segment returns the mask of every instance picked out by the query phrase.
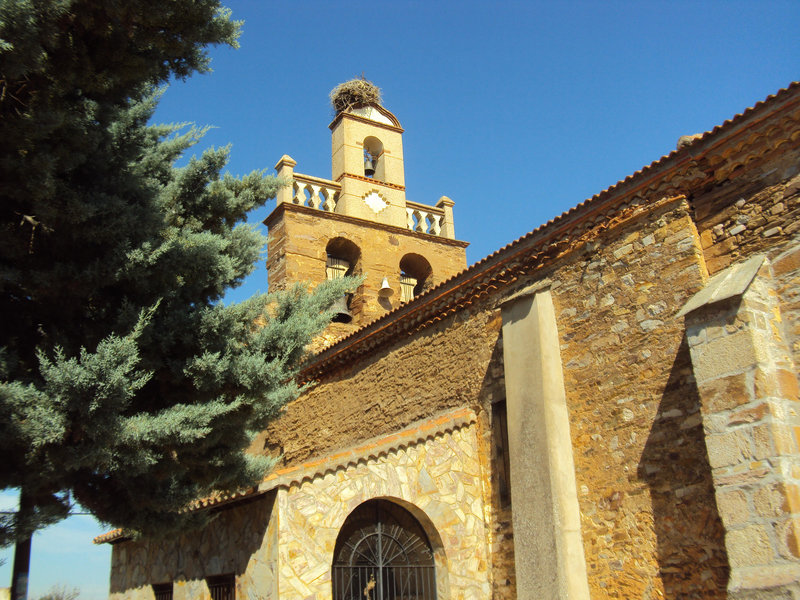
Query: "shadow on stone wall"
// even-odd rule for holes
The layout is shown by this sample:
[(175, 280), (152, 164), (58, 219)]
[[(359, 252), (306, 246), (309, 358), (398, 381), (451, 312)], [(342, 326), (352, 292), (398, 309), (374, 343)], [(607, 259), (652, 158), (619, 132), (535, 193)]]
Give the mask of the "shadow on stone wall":
[(491, 563), (493, 587), (492, 598), (496, 600), (512, 599), (516, 598), (513, 525), (510, 498), (510, 487), (507, 440), (505, 433), (505, 393), (503, 359), (502, 333), (494, 346), (478, 396), (488, 429), (487, 442), (490, 449), (490, 488), (492, 508), (492, 519), (489, 525), (492, 532)]
[(681, 598), (725, 598), (729, 572), (728, 561), (724, 543), (724, 531), (718, 514), (703, 432), (698, 390), (693, 376), (688, 346), (685, 336), (677, 353), (638, 467), (638, 476), (650, 486), (658, 562), (667, 600)]
[(248, 563), (257, 552), (259, 556), (257, 562), (269, 563), (268, 548), (269, 544), (265, 537), (275, 502), (275, 493), (269, 493), (229, 507), (220, 508), (214, 520), (203, 528), (159, 541), (152, 540), (128, 541), (115, 545), (112, 555), (112, 571), (109, 592), (122, 594), (150, 584), (194, 582), (201, 584), (203, 579), (210, 576), (233, 573), (238, 577), (245, 573)]

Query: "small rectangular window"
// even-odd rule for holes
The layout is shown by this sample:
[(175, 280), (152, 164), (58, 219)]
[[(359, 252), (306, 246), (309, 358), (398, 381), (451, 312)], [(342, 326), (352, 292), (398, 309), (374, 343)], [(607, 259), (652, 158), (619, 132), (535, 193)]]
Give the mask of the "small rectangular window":
[(501, 507), (508, 507), (511, 503), (510, 478), (510, 471), (508, 441), (506, 400), (502, 400), (492, 405), (492, 435), (494, 450), (494, 468), (497, 475), (497, 481), (500, 503)]
[(152, 588), (155, 600), (173, 600), (173, 587), (172, 583), (162, 583), (160, 584), (152, 584)]
[(211, 600), (235, 600), (235, 577), (233, 573), (221, 575), (211, 576), (206, 578), (207, 585), (210, 593)]

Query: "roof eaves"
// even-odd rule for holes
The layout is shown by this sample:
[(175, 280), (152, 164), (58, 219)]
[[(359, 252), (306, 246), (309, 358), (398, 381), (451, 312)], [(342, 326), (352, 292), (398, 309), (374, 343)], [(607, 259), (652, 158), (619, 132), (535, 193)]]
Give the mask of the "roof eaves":
[(772, 114), (800, 101), (800, 82), (793, 83), (720, 124), (683, 147), (671, 152), (589, 198), (507, 245), (405, 304), (385, 314), (340, 340), (335, 344), (313, 356), (300, 375), (301, 379), (308, 380), (318, 377), (333, 357), (384, 331), (393, 324), (424, 308), (430, 308), (439, 300), (458, 288), (478, 278), (482, 273), (510, 260), (520, 252), (539, 242), (552, 237), (555, 233), (597, 213), (609, 202), (631, 190), (646, 189), (651, 182), (661, 179), (672, 170), (691, 162), (725, 141), (725, 138), (749, 127)]

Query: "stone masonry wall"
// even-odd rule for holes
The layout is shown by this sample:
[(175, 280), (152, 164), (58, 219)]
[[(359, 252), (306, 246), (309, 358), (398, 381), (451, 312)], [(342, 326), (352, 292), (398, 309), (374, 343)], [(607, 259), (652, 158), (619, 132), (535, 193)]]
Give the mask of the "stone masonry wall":
[(554, 271), (552, 291), (558, 319), (567, 401), (569, 408), (586, 561), (592, 598), (724, 598), (728, 573), (721, 523), (718, 516), (703, 435), (698, 398), (682, 321), (673, 317), (691, 295), (702, 287), (704, 280), (699, 241), (685, 201), (675, 201), (658, 212), (626, 225), (603, 239), (583, 261), (575, 261)]
[(348, 369), (319, 384), (287, 407), (282, 417), (267, 430), (264, 438), (279, 447), (285, 466), (298, 464), (336, 449), (355, 445), (361, 440), (389, 434), (414, 422), (425, 419), (446, 410), (466, 406), (479, 410), (489, 389), (495, 389), (491, 374), (487, 368), (495, 350), (501, 324), (499, 315), (494, 311), (490, 313), (461, 314), (424, 331), (415, 338), (382, 350), (359, 363), (358, 369)]
[(756, 253), (764, 253), (773, 264), (778, 294), (781, 300), (781, 311), (785, 316), (784, 325), (794, 356), (794, 364), (800, 364), (800, 253), (798, 247), (800, 236), (800, 148), (789, 149), (787, 144), (780, 158), (764, 164), (755, 165), (696, 194), (693, 202), (697, 223), (708, 268), (711, 275)]
[[(586, 253), (570, 253), (549, 271), (557, 313), (582, 515), (583, 536), (592, 598), (724, 597), (727, 578), (727, 561), (704, 442), (699, 406), (681, 320), (674, 320), (674, 314), (705, 281), (700, 243), (685, 201), (679, 201), (655, 214), (607, 231)], [(288, 407), (283, 417), (267, 434), (268, 440), (279, 440), (286, 464), (295, 464), (374, 435), (384, 434), (444, 409), (469, 406), (485, 416), (493, 399), (502, 399), (502, 352), (496, 299), (489, 298), (482, 306), (466, 310), (366, 359), (356, 367), (335, 374)], [(498, 508), (493, 501), (490, 519), (494, 597), (511, 597), (513, 545), (509, 511)], [(497, 460), (485, 443), (485, 458), (493, 472)]]
[[(708, 269), (712, 275), (747, 256), (757, 253), (766, 253), (771, 257), (781, 253), (783, 245), (800, 231), (800, 147), (791, 149), (784, 146), (784, 152), (777, 160), (741, 168), (728, 175), (723, 181), (714, 181), (705, 188), (694, 193), (692, 203)], [(725, 172), (725, 163), (715, 166), (718, 171)]]
[[(800, 417), (797, 410), (798, 391), (796, 374), (784, 339), (769, 261), (757, 256), (746, 264), (723, 273), (710, 284), (714, 288), (720, 279), (750, 281), (741, 295), (695, 308), (686, 317), (687, 332), (696, 380), (699, 388), (707, 448), (721, 517), (726, 529), (726, 546), (732, 571), (729, 589), (731, 598), (797, 597), (789, 593), (788, 586), (794, 585), (795, 594), (800, 593), (800, 499), (797, 434), (800, 430)], [(741, 275), (745, 270), (759, 268), (752, 280)]]
[(790, 244), (785, 244), (783, 252), (772, 258), (773, 278), (775, 290), (779, 300), (782, 319), (782, 326), (795, 366), (800, 365), (800, 233), (797, 233)]
[[(502, 322), (498, 310), (465, 313), (428, 329), (415, 339), (380, 352), (354, 370), (345, 370), (319, 385), (287, 407), (283, 417), (266, 432), (262, 439), (270, 445), (271, 451), (282, 454), (284, 466), (296, 465), (339, 448), (355, 445), (363, 439), (392, 433), (415, 421), (423, 420), (444, 410), (466, 406), (478, 411), (480, 427), (479, 448), (493, 498), (499, 498), (497, 464), (500, 459), (492, 442), (491, 405), (504, 399), (504, 390), (500, 330)], [(492, 597), (498, 599), (515, 599), (513, 539), (510, 506), (501, 507), (495, 500), (487, 504), (488, 542), (491, 546)]]
[(250, 600), (270, 600), (276, 598), (277, 586), (277, 512), (274, 508), (275, 495), (271, 494), (249, 503), (224, 510), (205, 528), (160, 541), (125, 541), (114, 545), (112, 551), (110, 587), (110, 600), (155, 600), (151, 584), (173, 583), (174, 600), (210, 600), (205, 577), (231, 573), (236, 574), (236, 598)]
[[(315, 284), (325, 280), (326, 248), (329, 241), (335, 238), (345, 238), (360, 248), (360, 259), (355, 267), (355, 274), (365, 275), (366, 279), (351, 301), (351, 311), (355, 317), (351, 330), (370, 321), (400, 305), (400, 261), (406, 254), (419, 254), (427, 260), (433, 270), (425, 288), (438, 284), (463, 270), (466, 266), (465, 244), (433, 236), (427, 236), (363, 221), (355, 221), (320, 211), (289, 206), (282, 206), (283, 214), (268, 218), (270, 237), (267, 263), (270, 274), (270, 284), (274, 290), (294, 281), (308, 281)], [(395, 293), (390, 298), (378, 298), (378, 292), (385, 276)]]

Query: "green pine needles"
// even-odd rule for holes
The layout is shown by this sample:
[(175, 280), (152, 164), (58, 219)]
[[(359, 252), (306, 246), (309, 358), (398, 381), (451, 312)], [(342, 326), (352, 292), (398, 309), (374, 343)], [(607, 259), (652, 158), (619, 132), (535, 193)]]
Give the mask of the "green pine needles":
[(209, 149), (180, 169), (174, 162), (201, 138), (203, 131), (192, 127), (148, 125), (159, 97), (155, 86), (208, 69), (207, 44), (236, 44), (239, 26), (215, 0), (135, 0), (96, 2), (89, 0), (0, 0), (0, 249), (0, 487), (23, 490), (20, 515), (0, 519), (0, 544), (7, 544), (64, 515), (75, 501), (109, 524), (145, 534), (167, 533), (205, 518), (202, 514), (180, 512), (190, 501), (217, 491), (235, 491), (261, 480), (271, 464), (267, 458), (245, 453), (253, 438), (300, 391), (293, 380), (308, 342), (330, 322), (329, 307), (354, 281), (343, 280), (319, 287), (312, 295), (300, 288), (224, 307), (220, 300), (226, 289), (239, 285), (252, 270), (266, 242), (259, 232), (244, 223), (247, 213), (273, 197), (281, 182), (258, 171), (239, 179), (223, 173), (229, 149)]

